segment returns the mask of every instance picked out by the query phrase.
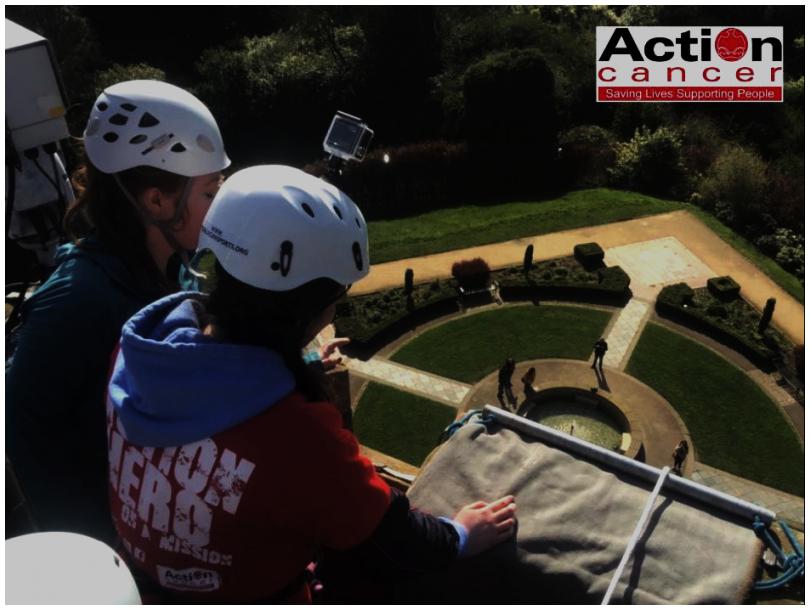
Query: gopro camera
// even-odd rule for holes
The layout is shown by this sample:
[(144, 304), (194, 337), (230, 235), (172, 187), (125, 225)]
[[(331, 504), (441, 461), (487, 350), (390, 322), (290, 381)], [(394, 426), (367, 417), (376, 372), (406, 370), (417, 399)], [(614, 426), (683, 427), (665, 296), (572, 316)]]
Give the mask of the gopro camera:
[(374, 133), (360, 118), (338, 111), (331, 123), (323, 142), (324, 151), (345, 161), (362, 161), (365, 156)]

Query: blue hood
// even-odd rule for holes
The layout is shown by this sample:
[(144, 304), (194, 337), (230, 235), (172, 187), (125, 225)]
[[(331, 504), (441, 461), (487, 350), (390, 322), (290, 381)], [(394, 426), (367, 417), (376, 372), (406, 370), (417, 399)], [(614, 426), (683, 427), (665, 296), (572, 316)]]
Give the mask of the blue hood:
[(128, 440), (136, 445), (156, 447), (178, 446), (201, 440), (232, 427), (262, 412), (293, 391), (295, 384), (293, 375), (285, 366), (280, 355), (266, 348), (223, 343), (203, 334), (199, 318), (205, 296), (199, 293), (183, 292), (164, 297), (136, 313), (123, 327), (120, 348), (109, 386), (109, 396), (118, 414)]

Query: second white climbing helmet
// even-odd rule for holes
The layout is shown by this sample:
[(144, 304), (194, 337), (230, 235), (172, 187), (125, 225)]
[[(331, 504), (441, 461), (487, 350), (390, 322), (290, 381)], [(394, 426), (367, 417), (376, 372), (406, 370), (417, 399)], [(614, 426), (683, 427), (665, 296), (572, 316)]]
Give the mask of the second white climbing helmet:
[(198, 246), (199, 251), (210, 250), (228, 273), (243, 283), (262, 289), (274, 291), (287, 291), (319, 278), (328, 278), (342, 285), (352, 284), (368, 274), (369, 266), (367, 225), (359, 208), (349, 197), (333, 185), (295, 168), (278, 165), (265, 165), (247, 168), (236, 173), (226, 180), (216, 196), (204, 220)]

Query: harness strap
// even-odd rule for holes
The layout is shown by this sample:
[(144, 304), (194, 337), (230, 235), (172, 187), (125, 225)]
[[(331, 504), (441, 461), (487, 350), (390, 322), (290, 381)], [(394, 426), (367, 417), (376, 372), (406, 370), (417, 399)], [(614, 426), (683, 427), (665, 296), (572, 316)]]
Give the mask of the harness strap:
[(655, 501), (658, 496), (663, 485), (669, 475), (670, 471), (670, 467), (664, 467), (661, 471), (660, 475), (653, 490), (649, 496), (646, 504), (639, 519), (621, 560), (613, 575), (605, 595), (602, 600), (601, 605), (609, 605), (611, 597), (626, 566), (630, 558), (634, 553), (639, 540), (648, 522), (652, 512)]

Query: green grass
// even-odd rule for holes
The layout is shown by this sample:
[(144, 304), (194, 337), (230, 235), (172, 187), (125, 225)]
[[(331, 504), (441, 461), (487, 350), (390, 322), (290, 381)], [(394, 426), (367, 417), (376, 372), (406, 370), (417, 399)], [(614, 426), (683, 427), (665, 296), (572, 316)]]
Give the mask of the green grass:
[(803, 450), (795, 435), (777, 407), (752, 379), (717, 354), (682, 336), (655, 324), (648, 324), (633, 354), (626, 371), (655, 389), (673, 405), (689, 429), (701, 461), (707, 464), (737, 475), (803, 497)]
[(572, 192), (556, 199), (537, 202), (508, 203), (490, 206), (467, 206), (440, 210), (408, 218), (389, 221), (377, 221), (369, 223), (370, 252), (373, 264), (395, 260), (564, 230), (619, 221), (683, 209), (683, 204), (658, 199), (637, 193), (604, 189), (592, 189)]
[(718, 236), (740, 252), (790, 294), (800, 302), (804, 303), (804, 290), (799, 280), (711, 215), (695, 206), (684, 203), (664, 200), (632, 192), (608, 189), (592, 189), (571, 192), (561, 197), (547, 201), (510, 203), (488, 206), (468, 206), (444, 209), (403, 219), (369, 222), (370, 250), (373, 264), (414, 257), (576, 228), (603, 224), (680, 210), (688, 210), (713, 230)]
[(376, 383), (369, 383), (359, 402), (354, 415), (354, 432), (362, 444), (416, 466), (420, 466), (424, 459), (436, 445), (440, 434), (455, 418), (456, 410), (448, 406)]
[(454, 320), (426, 332), (401, 348), (391, 357), (394, 361), (439, 375), (468, 383), (474, 383), (498, 369), (508, 357), (521, 361), (551, 357), (577, 359), (588, 359), (594, 343), (602, 334), (611, 316), (610, 312), (590, 308), (548, 305), (520, 306), (495, 309)]

